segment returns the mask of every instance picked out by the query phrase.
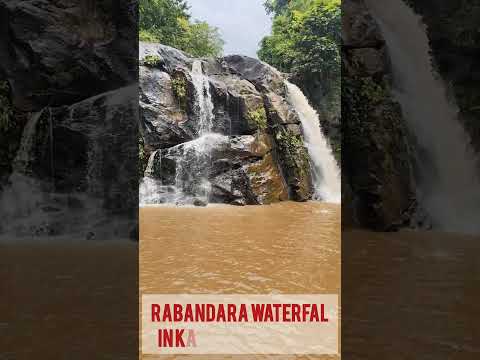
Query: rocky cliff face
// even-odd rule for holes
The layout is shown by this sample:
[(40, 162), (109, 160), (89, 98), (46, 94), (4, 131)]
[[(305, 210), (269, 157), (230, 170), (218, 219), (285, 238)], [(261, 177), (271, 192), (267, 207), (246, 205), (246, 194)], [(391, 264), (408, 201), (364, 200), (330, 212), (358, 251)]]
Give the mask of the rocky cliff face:
[(216, 59), (201, 59), (201, 72), (208, 78), (208, 91), (211, 98), (213, 116), (210, 134), (201, 134), (199, 130), (201, 111), (198, 102), (198, 90), (195, 86), (192, 71), (193, 63), (200, 60), (191, 58), (178, 50), (158, 44), (145, 43), (140, 45), (140, 102), (142, 143), (145, 169), (149, 157), (150, 162), (147, 174), (161, 183), (166, 193), (180, 181), (189, 187), (182, 189), (194, 197), (200, 185), (195, 177), (203, 169), (195, 169), (196, 164), (206, 164), (201, 158), (207, 148), (209, 168), (204, 175), (211, 184), (210, 201), (234, 204), (265, 204), (290, 199), (301, 201), (309, 200), (313, 194), (308, 153), (304, 145), (299, 117), (287, 100), (283, 76), (273, 68), (255, 59), (237, 55)]
[[(344, 224), (354, 223), (382, 230), (388, 229), (398, 224), (424, 220), (415, 198), (415, 185), (412, 174), (415, 166), (415, 145), (414, 136), (409, 134), (399, 106), (391, 97), (391, 73), (385, 45), (380, 32), (362, 0), (346, 0), (342, 3), (343, 11), (343, 33), (342, 56), (343, 86), (342, 95), (343, 147), (343, 164)], [(421, 16), (426, 25), (436, 69), (445, 81), (460, 110), (460, 118), (470, 136), (474, 150), (480, 152), (480, 100), (478, 88), (479, 72), (476, 66), (479, 51), (478, 20), (480, 16), (480, 2), (455, 2), (439, 0), (404, 0)]]
[(344, 224), (354, 223), (380, 230), (385, 230), (405, 221), (405, 215), (415, 207), (415, 187), (412, 174), (413, 165), (408, 131), (402, 116), (400, 106), (392, 99), (390, 72), (384, 40), (374, 20), (369, 13), (362, 0), (344, 0), (342, 4), (342, 127), (343, 134), (342, 155), (342, 183)]
[(473, 146), (476, 152), (480, 152), (480, 89), (478, 85), (480, 80), (480, 70), (478, 66), (478, 59), (480, 55), (480, 35), (478, 31), (478, 24), (480, 20), (480, 1), (476, 0), (472, 1), (417, 0), (406, 0), (423, 19), (427, 27), (427, 33), (430, 39), (432, 51), (436, 64), (437, 70), (451, 87), (451, 93), (455, 98), (460, 111), (460, 116), (471, 137)]
[[(0, 129), (0, 152), (3, 160), (0, 164), (0, 187), (17, 200), (14, 207), (10, 200), (1, 211), (15, 218), (48, 209), (38, 216), (42, 223), (54, 223), (53, 218), (61, 213), (66, 217), (87, 205), (81, 200), (86, 196), (99, 200), (93, 206), (99, 215), (103, 210), (116, 213), (133, 212), (139, 202), (136, 190), (137, 158), (137, 119), (138, 109), (137, 86), (137, 52), (136, 7), (134, 3), (99, 1), (24, 1), (9, 0), (0, 2), (0, 100), (2, 125)], [(30, 178), (22, 191), (15, 182), (25, 176)], [(64, 218), (60, 223), (68, 227), (68, 219)], [(35, 199), (33, 192), (39, 190), (39, 199)], [(68, 194), (77, 194), (76, 200)], [(12, 180), (12, 173), (19, 175)], [(44, 225), (38, 224), (37, 231)]]

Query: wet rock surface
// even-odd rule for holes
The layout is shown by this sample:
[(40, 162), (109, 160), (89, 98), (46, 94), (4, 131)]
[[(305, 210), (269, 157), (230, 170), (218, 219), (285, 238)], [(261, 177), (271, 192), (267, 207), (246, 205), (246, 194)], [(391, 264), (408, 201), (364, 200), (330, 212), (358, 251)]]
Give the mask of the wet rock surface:
[(480, 37), (478, 31), (478, 24), (480, 20), (480, 1), (458, 2), (450, 2), (438, 0), (428, 0), (416, 1), (406, 0), (422, 18), (427, 26), (427, 34), (429, 38), (436, 69), (450, 86), (450, 94), (454, 97), (459, 108), (459, 114), (471, 138), (471, 142), (476, 152), (480, 153), (480, 90), (478, 85), (480, 80), (480, 71), (478, 65), (478, 59), (480, 55)]
[(136, 221), (136, 209), (138, 205), (137, 178), (138, 120), (137, 49), (134, 45), (138, 36), (136, 29), (137, 16), (135, 4), (100, 0), (95, 2), (53, 1), (12, 1), (0, 2), (0, 102), (4, 94), (9, 111), (8, 130), (0, 132), (0, 151), (9, 162), (0, 164), (0, 206), (4, 215), (0, 229), (8, 230), (14, 236), (55, 236), (67, 233), (84, 240), (89, 232), (96, 233), (95, 239), (128, 238), (128, 233), (111, 224), (125, 221), (130, 228)]
[[(303, 143), (303, 136), (298, 115), (287, 101), (283, 75), (268, 65), (252, 58), (234, 55), (218, 59), (193, 59), (175, 49), (158, 44), (146, 44), (140, 43), (140, 60), (144, 64), (140, 70), (140, 96), (141, 128), (145, 151), (150, 157), (150, 166), (146, 174), (162, 184), (163, 189), (180, 186), (193, 200), (196, 194), (205, 192), (205, 179), (208, 180), (209, 201), (239, 205), (266, 204), (289, 199), (305, 201), (312, 197), (312, 182), (308, 154)], [(194, 61), (201, 61), (202, 71), (207, 78), (209, 96), (213, 105), (211, 133), (205, 134), (199, 130), (201, 111), (197, 102), (198, 94), (192, 69)]]
[(415, 211), (415, 184), (413, 178), (414, 159), (412, 149), (415, 145), (409, 133), (399, 105), (393, 98), (389, 64), (384, 41), (378, 27), (362, 0), (347, 0), (342, 3), (342, 97), (342, 124), (343, 135), (342, 156), (343, 220), (345, 224), (355, 224), (369, 227), (379, 230), (387, 230), (410, 223), (411, 217)]

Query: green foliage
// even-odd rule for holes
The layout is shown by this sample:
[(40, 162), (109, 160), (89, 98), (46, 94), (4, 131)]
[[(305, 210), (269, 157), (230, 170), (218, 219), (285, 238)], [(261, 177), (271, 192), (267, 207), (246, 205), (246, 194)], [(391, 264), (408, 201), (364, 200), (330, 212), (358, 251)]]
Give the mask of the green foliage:
[(297, 135), (289, 131), (282, 131), (284, 132), (279, 132), (277, 135), (277, 139), (284, 147), (288, 148), (290, 153), (295, 153), (297, 152), (299, 148), (303, 148), (304, 144), (302, 139), (300, 135)]
[(247, 118), (248, 122), (256, 125), (259, 130), (265, 130), (267, 127), (267, 117), (265, 109), (262, 107), (258, 109), (250, 111), (247, 114)]
[(162, 61), (163, 60), (159, 57), (161, 56), (153, 55), (148, 55), (143, 59), (143, 63), (145, 66), (152, 67), (158, 67), (161, 65)]
[(327, 100), (327, 107), (332, 111), (339, 112), (341, 67), (340, 45), (341, 41), (341, 17), (340, 0), (295, 0), (285, 1), (273, 0), (266, 3), (267, 10), (275, 14), (271, 35), (266, 37), (262, 40), (260, 49), (258, 53), (259, 58), (284, 72), (288, 72), (301, 82), (314, 81), (321, 85), (323, 93)]
[(307, 181), (310, 177), (310, 159), (306, 148), (305, 148), (302, 136), (293, 132), (285, 127), (281, 127), (274, 129), (276, 130), (275, 137), (275, 141), (278, 147), (279, 152), (284, 169), (286, 168), (287, 179), (287, 183), (291, 182), (296, 183), (299, 181), (304, 185), (299, 185), (305, 187), (304, 190), (307, 190)]
[(143, 29), (142, 28), (139, 32), (139, 40), (145, 42), (158, 42), (159, 40), (154, 34), (147, 30)]
[(181, 29), (178, 25), (178, 18), (188, 18), (188, 8), (184, 0), (139, 0), (139, 28), (142, 35), (142, 31), (144, 37), (147, 33), (149, 38), (168, 45), (174, 43), (176, 39), (181, 35)]
[(186, 20), (182, 20), (183, 24), (182, 26), (184, 30), (183, 35), (180, 39), (179, 44), (179, 48), (184, 50), (192, 55), (196, 57), (213, 56), (218, 56), (222, 55), (224, 42), (221, 37), (218, 29), (210, 26), (205, 22), (196, 21), (192, 23), (188, 23)]
[(172, 90), (175, 96), (179, 103), (180, 107), (184, 110), (186, 110), (187, 106), (187, 81), (183, 73), (177, 73), (173, 75), (171, 85), (172, 83)]
[(339, 0), (292, 0), (283, 11), (275, 16), (271, 35), (264, 38), (261, 43), (261, 47), (258, 54), (261, 59), (283, 71), (301, 74), (318, 73), (325, 79), (329, 78), (336, 79), (340, 77), (340, 57), (339, 48), (341, 37), (341, 13)]
[(138, 173), (140, 179), (144, 177), (144, 173), (146, 169), (148, 162), (148, 157), (144, 149), (144, 142), (143, 138), (139, 135), (138, 142), (139, 152)]
[(389, 96), (383, 83), (376, 83), (371, 77), (359, 78), (349, 78), (345, 77), (342, 81), (342, 108), (346, 110), (345, 112), (348, 118), (347, 125), (351, 124), (354, 132), (358, 132), (364, 130), (364, 124), (368, 119), (370, 113), (380, 104), (386, 101), (389, 97)]
[(278, 15), (279, 14), (287, 8), (289, 1), (290, 0), (266, 0), (264, 4), (266, 11), (270, 14), (274, 14)]
[(302, 173), (306, 172), (305, 166), (308, 166), (309, 162), (309, 158), (307, 150), (304, 145), (303, 137), (294, 133), (288, 130), (283, 129), (276, 133), (276, 141), (279, 146), (281, 152), (285, 157), (286, 162), (289, 167), (296, 167), (300, 169)]
[(159, 42), (163, 44), (177, 48), (197, 57), (210, 56), (220, 56), (223, 50), (223, 42), (217, 28), (209, 26), (206, 22), (194, 21), (190, 21), (190, 16), (188, 12), (188, 7), (184, 0), (140, 0), (140, 15), (139, 26), (140, 32), (139, 36), (141, 41), (154, 42)]

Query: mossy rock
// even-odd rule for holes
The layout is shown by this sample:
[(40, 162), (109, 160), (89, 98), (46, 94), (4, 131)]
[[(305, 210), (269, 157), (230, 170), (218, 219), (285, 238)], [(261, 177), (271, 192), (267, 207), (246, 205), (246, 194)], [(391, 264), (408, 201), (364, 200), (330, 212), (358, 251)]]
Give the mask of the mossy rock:
[(278, 154), (284, 176), (290, 190), (290, 196), (292, 200), (299, 201), (305, 201), (310, 199), (312, 195), (312, 178), (310, 164), (310, 157), (304, 143), (302, 135), (295, 132), (287, 127), (281, 126), (275, 127), (275, 141), (277, 145)]
[(148, 156), (145, 151), (143, 136), (142, 138), (141, 135), (138, 139), (138, 148), (139, 153), (138, 170), (138, 174), (140, 179), (143, 177), (149, 160)]
[(172, 86), (172, 90), (174, 95), (177, 100), (180, 107), (183, 111), (186, 111), (188, 104), (188, 84), (186, 76), (183, 72), (178, 71), (172, 74), (171, 82)]
[(261, 204), (270, 204), (288, 199), (288, 192), (286, 188), (280, 172), (271, 152), (264, 156), (264, 158), (248, 166), (247, 171), (250, 181), (250, 186)]
[(160, 68), (163, 64), (163, 60), (160, 56), (156, 55), (147, 55), (143, 60), (143, 65), (147, 67), (151, 67)]
[(248, 111), (246, 116), (249, 123), (249, 126), (253, 128), (257, 128), (259, 130), (265, 130), (267, 127), (267, 115), (264, 107), (262, 106), (255, 110), (252, 110)]

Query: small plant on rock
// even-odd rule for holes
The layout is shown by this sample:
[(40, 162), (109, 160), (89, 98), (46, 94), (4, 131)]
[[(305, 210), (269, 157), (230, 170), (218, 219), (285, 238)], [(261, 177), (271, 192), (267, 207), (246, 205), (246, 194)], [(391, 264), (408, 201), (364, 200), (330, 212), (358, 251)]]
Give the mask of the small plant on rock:
[(174, 95), (178, 101), (182, 110), (186, 110), (187, 106), (187, 83), (186, 79), (182, 74), (178, 74), (172, 78), (172, 88)]
[(160, 56), (154, 55), (146, 55), (143, 61), (143, 65), (149, 67), (160, 67), (163, 61), (162, 60)]
[(259, 108), (260, 109), (249, 111), (247, 114), (248, 123), (255, 124), (259, 130), (265, 130), (267, 127), (267, 118), (265, 110), (263, 107)]

